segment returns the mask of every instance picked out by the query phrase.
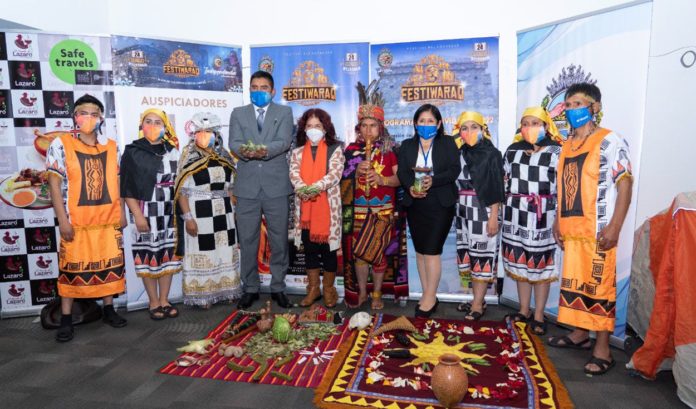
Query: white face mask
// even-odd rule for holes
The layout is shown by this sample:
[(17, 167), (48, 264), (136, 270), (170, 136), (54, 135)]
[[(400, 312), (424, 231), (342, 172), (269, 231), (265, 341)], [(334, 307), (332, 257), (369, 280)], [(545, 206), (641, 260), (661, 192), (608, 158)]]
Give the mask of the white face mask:
[(324, 131), (315, 128), (311, 128), (311, 129), (306, 130), (306, 134), (310, 141), (314, 144), (318, 143), (324, 136)]

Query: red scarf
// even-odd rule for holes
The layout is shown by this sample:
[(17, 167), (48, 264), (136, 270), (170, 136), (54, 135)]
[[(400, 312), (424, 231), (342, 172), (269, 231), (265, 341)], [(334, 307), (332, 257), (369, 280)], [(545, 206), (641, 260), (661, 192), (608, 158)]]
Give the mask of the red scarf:
[[(301, 201), (301, 229), (309, 229), (310, 241), (317, 243), (328, 243), (331, 215), (327, 192), (323, 191), (311, 201)], [(326, 174), (328, 147), (323, 139), (318, 144), (315, 158), (312, 157), (311, 145), (309, 141), (305, 142), (300, 169), (300, 176), (304, 183), (309, 186), (323, 178)]]

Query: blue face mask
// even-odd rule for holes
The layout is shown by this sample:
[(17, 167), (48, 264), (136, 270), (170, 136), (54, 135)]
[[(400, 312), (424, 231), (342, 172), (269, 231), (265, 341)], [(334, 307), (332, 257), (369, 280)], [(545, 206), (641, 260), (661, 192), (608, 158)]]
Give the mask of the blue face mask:
[(260, 107), (264, 107), (270, 103), (272, 99), (271, 93), (266, 91), (250, 91), (250, 97), (251, 101), (255, 106)]
[(579, 107), (581, 108), (569, 109), (565, 110), (566, 119), (572, 128), (576, 129), (580, 127), (588, 122), (592, 119), (592, 115), (590, 112), (588, 107)]
[(437, 132), (437, 126), (435, 125), (417, 125), (416, 128), (418, 135), (424, 139), (430, 139), (436, 136)]

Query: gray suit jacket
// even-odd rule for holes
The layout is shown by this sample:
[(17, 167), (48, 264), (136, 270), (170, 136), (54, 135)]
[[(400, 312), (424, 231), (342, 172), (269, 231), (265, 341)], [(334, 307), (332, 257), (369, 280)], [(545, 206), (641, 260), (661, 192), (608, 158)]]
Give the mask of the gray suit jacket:
[[(289, 168), (286, 154), (291, 145), (293, 134), (293, 118), (291, 108), (270, 102), (266, 110), (262, 132), (259, 133), (256, 120), (255, 107), (251, 104), (236, 108), (232, 111), (229, 127), (230, 131), (229, 148), (241, 159), (237, 164), (237, 175), (234, 187), (235, 196), (247, 199), (255, 199), (262, 188), (267, 197), (271, 198), (289, 195), (292, 191), (289, 175)], [(242, 157), (239, 150), (241, 146), (250, 140), (255, 144), (263, 144), (267, 146), (268, 154), (266, 158), (249, 160)]]

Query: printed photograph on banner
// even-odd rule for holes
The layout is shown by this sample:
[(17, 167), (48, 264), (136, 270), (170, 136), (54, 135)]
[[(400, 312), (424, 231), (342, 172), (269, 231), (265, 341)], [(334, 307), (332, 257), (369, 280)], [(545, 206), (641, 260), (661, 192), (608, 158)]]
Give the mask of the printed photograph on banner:
[[(26, 226), (37, 225), (53, 225), (53, 215), (48, 183), (48, 174), (45, 169), (46, 155), (50, 145), (57, 135), (56, 133), (47, 132), (44, 119), (36, 119), (24, 124), (29, 126), (16, 127), (16, 135), (18, 143), (17, 149), (18, 171), (0, 184), (0, 198), (13, 206), (28, 211), (24, 213)], [(50, 209), (43, 212), (33, 212), (42, 209)], [(24, 145), (30, 141), (32, 145)]]
[(356, 86), (359, 81), (367, 86), (369, 78), (368, 65), (368, 43), (346, 43), (345, 44), (295, 45), (251, 48), (252, 71), (261, 70), (271, 73), (274, 78), (276, 93), (274, 101), (279, 104), (290, 106), (296, 119), (300, 117), (307, 109), (318, 108), (328, 112), (335, 127), (338, 139), (348, 143), (355, 139), (356, 114), (359, 103)]
[(140, 87), (242, 92), (241, 48), (233, 47), (120, 36), (112, 36), (112, 67), (114, 74), (114, 84), (119, 85)]
[(385, 125), (398, 142), (413, 136), (413, 114), (419, 106), (428, 103), (436, 105), (442, 113), (446, 134), (451, 133), (453, 125), (461, 112), (468, 110), (478, 111), (485, 116), (495, 144), (497, 143), (499, 83), (498, 37), (477, 38), (388, 44), (370, 44), (371, 79), (377, 79), (385, 101)]
[(0, 89), (10, 89), (10, 85), (9, 68), (8, 61), (4, 60), (0, 60)]
[[(22, 208), (18, 208), (1, 199), (0, 196), (0, 229), (2, 229), (1, 225), (5, 222), (21, 220), (23, 216), (23, 212)], [(0, 176), (0, 180), (3, 180), (9, 176)]]
[(19, 281), (0, 283), (0, 300), (2, 303), (2, 310), (5, 311), (25, 309), (27, 306), (31, 306), (31, 297), (30, 282), (27, 280), (23, 281)]
[[(14, 121), (9, 118), (4, 118), (0, 117), (0, 147), (7, 146), (14, 146), (15, 144), (14, 125)], [(0, 93), (0, 100), (2, 97)]]
[(0, 282), (6, 282), (30, 280), (31, 270), (29, 266), (28, 257), (25, 255), (12, 255), (8, 256), (0, 256)]
[(15, 172), (19, 170), (18, 166), (17, 155), (17, 148), (14, 146), (0, 146), (0, 175), (7, 175)]
[(27, 253), (25, 232), (23, 228), (4, 228), (0, 230), (0, 255), (23, 255)]
[(5, 32), (4, 35), (5, 36), (7, 59), (12, 60), (39, 60), (39, 53), (38, 34), (22, 32)]
[(11, 90), (12, 100), (11, 104), (12, 108), (13, 117), (17, 119), (22, 118), (44, 118), (43, 97), (41, 90)]

